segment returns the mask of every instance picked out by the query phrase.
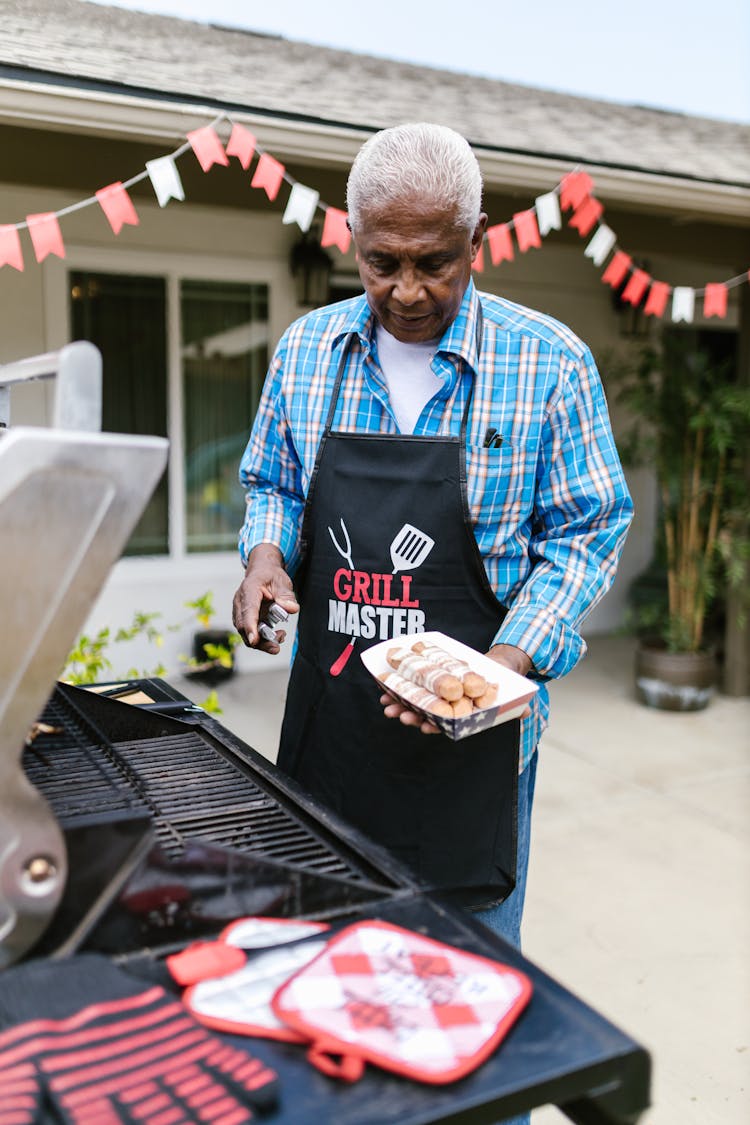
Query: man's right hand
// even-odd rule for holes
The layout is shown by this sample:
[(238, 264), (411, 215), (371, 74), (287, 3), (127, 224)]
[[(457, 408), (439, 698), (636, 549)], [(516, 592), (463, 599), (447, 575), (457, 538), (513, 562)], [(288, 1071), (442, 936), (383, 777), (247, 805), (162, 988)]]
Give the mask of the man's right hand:
[(262, 543), (255, 547), (249, 555), (245, 576), (233, 598), (233, 622), (235, 628), (246, 646), (273, 654), (278, 653), (286, 634), (284, 630), (276, 630), (277, 643), (264, 640), (258, 630), (259, 621), (264, 619), (270, 605), (275, 602), (290, 614), (299, 613), (299, 605), (295, 597), (291, 580), (285, 570), (281, 553), (277, 547), (269, 543)]

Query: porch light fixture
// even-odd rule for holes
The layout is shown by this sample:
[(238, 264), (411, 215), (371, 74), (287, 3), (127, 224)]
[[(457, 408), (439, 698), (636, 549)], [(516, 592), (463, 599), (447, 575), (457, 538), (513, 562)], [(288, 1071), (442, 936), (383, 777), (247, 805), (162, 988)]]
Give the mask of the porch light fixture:
[(313, 227), (309, 232), (305, 232), (300, 239), (291, 249), (289, 265), (291, 274), (295, 281), (296, 299), (299, 305), (309, 307), (318, 307), (329, 302), (331, 273), (333, 266), (333, 260), (320, 244), (318, 231)]

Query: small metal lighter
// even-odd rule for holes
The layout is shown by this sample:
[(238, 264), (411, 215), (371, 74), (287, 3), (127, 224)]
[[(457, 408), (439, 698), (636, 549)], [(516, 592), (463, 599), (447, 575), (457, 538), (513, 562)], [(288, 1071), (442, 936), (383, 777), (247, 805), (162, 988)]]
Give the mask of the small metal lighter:
[(275, 643), (277, 640), (275, 631), (275, 627), (286, 622), (289, 615), (283, 608), (276, 603), (272, 603), (269, 607), (264, 620), (259, 623), (259, 633), (264, 640)]

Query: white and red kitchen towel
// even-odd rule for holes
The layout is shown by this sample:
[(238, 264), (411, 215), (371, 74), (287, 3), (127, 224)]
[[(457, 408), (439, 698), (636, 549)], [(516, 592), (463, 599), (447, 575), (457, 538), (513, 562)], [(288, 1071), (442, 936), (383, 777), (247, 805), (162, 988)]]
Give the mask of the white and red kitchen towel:
[[(309, 1043), (308, 1058), (322, 1072), (351, 1082), (360, 1078), (367, 1062), (414, 1079), (431, 1083), (451, 1083), (476, 1069), (496, 1048), (530, 1000), (531, 984), (523, 972), (380, 920), (368, 920), (354, 924), (327, 938), (297, 943), (293, 959), (275, 962), (273, 993), (245, 982), (244, 995), (251, 1001), (263, 994), (264, 1015), (259, 1019), (257, 1004), (249, 1003), (245, 1032)], [(242, 1030), (243, 989), (236, 991), (226, 975), (212, 991), (208, 1012), (195, 984), (189, 1008), (197, 1018), (235, 1032)], [(256, 960), (255, 982), (263, 968)], [(283, 956), (283, 949), (262, 956)]]

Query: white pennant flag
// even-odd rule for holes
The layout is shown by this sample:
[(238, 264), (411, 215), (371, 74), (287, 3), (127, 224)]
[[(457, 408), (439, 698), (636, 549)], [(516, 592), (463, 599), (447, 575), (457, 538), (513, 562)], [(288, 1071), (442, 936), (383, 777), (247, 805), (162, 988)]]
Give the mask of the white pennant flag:
[(163, 207), (173, 198), (183, 201), (185, 197), (182, 183), (172, 156), (166, 156), (146, 162), (146, 168), (160, 206)]
[(672, 310), (672, 320), (675, 322), (684, 321), (688, 323), (692, 323), (694, 315), (695, 292), (692, 288), (686, 287), (675, 287), (673, 291)]
[(282, 221), (285, 225), (296, 222), (303, 232), (307, 232), (312, 222), (319, 200), (319, 192), (295, 181), (292, 187)]
[(585, 256), (591, 258), (593, 262), (597, 267), (601, 266), (615, 244), (616, 240), (616, 234), (607, 226), (603, 224), (598, 227), (594, 235), (586, 247), (584, 253)]
[(535, 206), (539, 231), (542, 236), (546, 235), (551, 229), (561, 230), (561, 218), (558, 197), (556, 192), (550, 192), (535, 199)]

